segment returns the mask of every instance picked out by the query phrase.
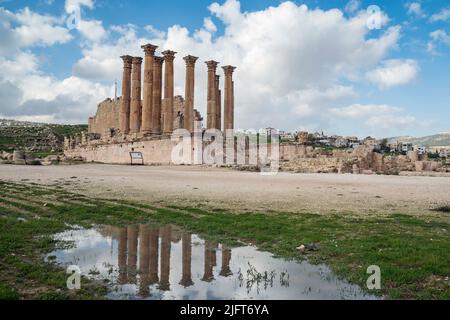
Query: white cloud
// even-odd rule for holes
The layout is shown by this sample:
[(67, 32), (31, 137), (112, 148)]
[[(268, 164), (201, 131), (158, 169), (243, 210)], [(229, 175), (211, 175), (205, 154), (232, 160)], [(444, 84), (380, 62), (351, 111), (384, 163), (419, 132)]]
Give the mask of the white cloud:
[(16, 13), (11, 12), (3, 8), (0, 8), (0, 27), (2, 35), (2, 39), (0, 45), (0, 50), (3, 54), (16, 53), (18, 49), (35, 46), (41, 46), (45, 47), (68, 42), (72, 39), (69, 30), (63, 27), (63, 20), (59, 18), (51, 16), (38, 14), (26, 7)]
[(450, 19), (450, 8), (446, 8), (444, 9), (443, 9), (439, 12), (431, 16), (430, 20), (431, 22), (446, 21)]
[(70, 16), (66, 17), (67, 23), (73, 24), (73, 25), (79, 32), (83, 38), (89, 41), (94, 42), (98, 42), (105, 38), (107, 34), (106, 30), (104, 29), (102, 21), (96, 20), (84, 20), (81, 10), (81, 7), (86, 7), (91, 10), (95, 8), (94, 0), (66, 0), (65, 5), (65, 11)]
[(364, 134), (379, 137), (385, 137), (403, 132), (409, 132), (412, 128), (425, 127), (430, 124), (425, 122), (420, 122), (413, 116), (404, 113), (404, 109), (383, 104), (380, 105), (376, 104), (354, 104), (346, 107), (338, 108), (332, 108), (330, 111), (331, 115), (340, 119), (340, 121), (352, 124), (353, 130), (361, 132), (362, 127)]
[(65, 9), (67, 13), (71, 13), (77, 10), (80, 10), (80, 6), (84, 6), (90, 9), (94, 9), (94, 1), (92, 0), (66, 0), (65, 3)]
[[(121, 55), (143, 56), (141, 44), (152, 43), (159, 46), (158, 53), (165, 49), (178, 51), (175, 61), (175, 94), (184, 95), (185, 64), (181, 57), (190, 54), (200, 57), (196, 67), (195, 107), (206, 117), (206, 60), (214, 59), (221, 62), (221, 66), (229, 64), (237, 66), (235, 74), (236, 128), (259, 128), (271, 125), (280, 129), (295, 130), (302, 126), (312, 130), (334, 128), (332, 108), (353, 103), (358, 96), (352, 83), (380, 64), (397, 45), (401, 30), (399, 26), (387, 27), (389, 19), (384, 13), (382, 23), (385, 30), (373, 34), (366, 26), (368, 12), (360, 11), (349, 19), (338, 9), (325, 10), (313, 9), (289, 1), (258, 11), (241, 13), (239, 1), (229, 0), (222, 4), (214, 3), (209, 6), (212, 17), (206, 17), (201, 29), (193, 31), (179, 25), (170, 26), (164, 33), (150, 26), (145, 27), (149, 34), (138, 36), (139, 27), (130, 24), (109, 27), (105, 35), (101, 32), (82, 45), (82, 57), (73, 66), (73, 76), (61, 81), (36, 73), (26, 73), (23, 81), (8, 79), (9, 83), (14, 83), (20, 90), (29, 84), (31, 88), (25, 97), (19, 97), (21, 105), (33, 99), (32, 95), (44, 101), (68, 105), (63, 113), (49, 113), (60, 119), (85, 119), (95, 112), (96, 104), (112, 93), (111, 89), (96, 82), (105, 81), (111, 83), (116, 79), (121, 80), (122, 66)], [(217, 29), (211, 18), (217, 19), (225, 25), (223, 34), (213, 36)], [(92, 8), (89, 1), (72, 1), (70, 6), (83, 5)], [(223, 87), (223, 72), (219, 66), (218, 72)], [(81, 110), (76, 115), (68, 114), (66, 110)], [(33, 66), (36, 71), (40, 66)]]
[(450, 45), (450, 36), (445, 30), (439, 29), (434, 31), (429, 34), (430, 39), (428, 43), (427, 49), (430, 53), (434, 55), (439, 54), (436, 50), (436, 44), (440, 44), (441, 43), (445, 45)]
[(341, 108), (332, 108), (330, 111), (332, 115), (337, 117), (344, 118), (358, 119), (365, 118), (369, 118), (375, 115), (380, 114), (395, 113), (401, 111), (401, 109), (387, 105), (378, 105), (372, 104), (366, 105), (358, 104), (354, 104), (349, 106)]
[(366, 76), (368, 80), (376, 84), (383, 89), (407, 84), (415, 80), (419, 71), (419, 67), (416, 61), (412, 60), (387, 60), (383, 61), (381, 66), (377, 68), (366, 73)]
[(426, 17), (426, 15), (423, 10), (420, 2), (413, 2), (411, 3), (407, 3), (406, 6), (408, 14), (413, 15), (417, 17), (422, 18)]
[(359, 9), (361, 5), (361, 1), (359, 0), (350, 0), (346, 5), (344, 10), (349, 13), (354, 13), (359, 10)]
[(385, 134), (389, 132), (395, 132), (406, 131), (414, 127), (421, 126), (423, 125), (414, 117), (409, 115), (376, 115), (378, 116), (373, 116), (368, 119), (365, 123), (369, 128), (374, 128), (381, 132)]
[(215, 25), (210, 17), (206, 17), (208, 18), (204, 18), (204, 29), (205, 27), (206, 31), (211, 32), (213, 33), (217, 31), (217, 29), (216, 25)]
[(102, 22), (97, 20), (80, 20), (78, 27), (78, 31), (82, 34), (83, 37), (90, 41), (95, 42), (101, 41), (106, 35), (106, 31), (103, 27)]
[(356, 98), (357, 96), (352, 87), (338, 85), (322, 89), (314, 88), (309, 88), (292, 92), (286, 96), (286, 103), (292, 106), (294, 113), (303, 118), (311, 116), (316, 116), (322, 110), (326, 111), (331, 105)]
[(158, 29), (151, 25), (148, 25), (143, 28), (152, 36), (158, 38), (164, 38), (166, 34), (165, 33), (165, 32)]
[(445, 30), (439, 29), (440, 30), (436, 30), (430, 33), (430, 37), (432, 40), (442, 42), (446, 44), (450, 44), (450, 35), (447, 34)]
[(20, 53), (13, 59), (0, 58), (0, 69), (4, 71), (0, 77), (0, 92), (9, 98), (0, 104), (0, 116), (24, 119), (45, 120), (49, 122), (60, 122), (81, 123), (86, 122), (86, 115), (94, 113), (97, 104), (112, 92), (112, 88), (77, 77), (71, 76), (61, 80), (41, 73), (38, 59), (32, 53)]

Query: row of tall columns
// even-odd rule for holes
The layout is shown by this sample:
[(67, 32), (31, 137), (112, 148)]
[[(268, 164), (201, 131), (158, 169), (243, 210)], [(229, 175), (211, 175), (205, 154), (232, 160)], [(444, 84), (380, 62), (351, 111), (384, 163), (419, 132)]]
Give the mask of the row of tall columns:
[[(207, 129), (215, 129), (222, 130), (222, 107), (221, 103), (222, 97), (222, 93), (220, 89), (220, 76), (216, 74), (216, 70), (218, 63), (215, 61), (207, 61), (208, 73), (207, 116)], [(223, 129), (234, 129), (234, 88), (233, 73), (236, 68), (232, 66), (224, 66), (223, 68), (225, 76), (224, 95)]]
[[(140, 226), (132, 226), (125, 228), (120, 228), (118, 235), (118, 252), (119, 284), (133, 283), (137, 283), (137, 277), (138, 271), (140, 276), (139, 291), (141, 295), (149, 295), (149, 285), (158, 284), (160, 290), (165, 291), (170, 290), (170, 285), (172, 226), (161, 227), (159, 230), (142, 225)], [(194, 284), (192, 277), (192, 235), (184, 231), (181, 238), (182, 244), (182, 276), (179, 284), (185, 287), (188, 287)], [(210, 241), (205, 241), (204, 254), (204, 273), (201, 280), (207, 282), (214, 280), (213, 268), (217, 265), (216, 251), (218, 247), (217, 243)], [(229, 277), (232, 273), (230, 269), (231, 249), (222, 247), (222, 259), (221, 268), (219, 276)], [(139, 269), (136, 267), (139, 260)]]
[[(163, 57), (155, 56), (156, 46), (148, 44), (141, 46), (145, 54), (143, 84), (141, 101), (141, 70), (143, 59), (138, 57), (122, 56), (123, 64), (122, 97), (122, 104), (120, 109), (119, 124), (122, 134), (135, 134), (139, 133), (148, 134), (171, 134), (173, 130), (174, 88), (174, 61), (176, 52), (169, 50), (162, 52)], [(217, 129), (222, 130), (222, 120), (224, 129), (234, 129), (234, 83), (231, 77), (236, 67), (228, 66), (222, 67), (225, 74), (223, 119), (222, 115), (222, 93), (220, 89), (220, 76), (215, 73), (219, 62), (210, 60), (206, 62), (208, 70), (207, 91), (207, 129)], [(194, 129), (194, 115), (195, 64), (198, 58), (190, 55), (183, 58), (186, 64), (184, 127), (192, 133)], [(165, 62), (164, 77), (164, 93), (162, 89), (163, 77), (162, 68)]]

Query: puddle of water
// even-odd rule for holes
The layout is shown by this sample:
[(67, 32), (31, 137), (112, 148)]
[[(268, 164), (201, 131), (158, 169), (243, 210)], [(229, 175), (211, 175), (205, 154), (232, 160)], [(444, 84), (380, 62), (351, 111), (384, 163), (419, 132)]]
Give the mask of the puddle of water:
[(140, 225), (123, 228), (104, 226), (93, 229), (76, 229), (56, 235), (54, 239), (73, 242), (73, 248), (52, 251), (48, 256), (56, 256), (56, 261), (66, 265), (78, 265), (85, 276), (97, 279), (107, 279), (110, 284), (109, 299), (153, 299), (206, 300), (257, 299), (289, 300), (306, 299), (376, 299), (377, 297), (365, 294), (359, 287), (337, 278), (325, 265), (313, 265), (305, 261), (298, 262), (275, 258), (269, 252), (262, 252), (251, 246), (245, 246), (230, 249), (223, 245), (203, 239), (173, 226), (155, 227), (147, 225)]

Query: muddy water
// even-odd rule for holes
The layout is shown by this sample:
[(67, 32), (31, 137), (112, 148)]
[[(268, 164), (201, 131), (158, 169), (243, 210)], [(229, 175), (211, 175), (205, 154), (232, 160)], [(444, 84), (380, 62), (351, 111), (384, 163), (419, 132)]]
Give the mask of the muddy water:
[(110, 288), (108, 298), (115, 299), (264, 299), (374, 299), (374, 296), (364, 294), (360, 288), (338, 278), (324, 265), (313, 265), (305, 261), (300, 263), (277, 258), (252, 246), (229, 248), (221, 244), (203, 239), (197, 235), (191, 234), (173, 226), (155, 227), (148, 224), (123, 228), (103, 226), (92, 229), (76, 229), (56, 235), (55, 239), (73, 242), (73, 247), (52, 252), (49, 256), (55, 256), (58, 262), (67, 265), (77, 265), (85, 276), (108, 281)]

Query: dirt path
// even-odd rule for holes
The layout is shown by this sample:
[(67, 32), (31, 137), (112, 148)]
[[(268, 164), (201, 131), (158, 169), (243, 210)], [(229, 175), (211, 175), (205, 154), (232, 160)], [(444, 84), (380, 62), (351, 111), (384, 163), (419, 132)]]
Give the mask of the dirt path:
[(136, 167), (112, 165), (86, 164), (70, 166), (26, 166), (0, 165), (0, 179), (19, 182), (23, 180), (44, 184), (62, 183), (67, 189), (102, 197), (136, 199), (149, 201), (162, 200), (229, 208), (238, 208), (242, 210), (278, 210), (324, 212), (353, 212), (366, 215), (377, 212), (398, 212), (416, 214), (422, 214), (436, 205), (450, 204), (450, 177), (369, 176), (365, 175), (309, 174), (280, 173), (274, 176), (263, 176), (258, 173), (241, 172), (227, 169), (188, 167)]

